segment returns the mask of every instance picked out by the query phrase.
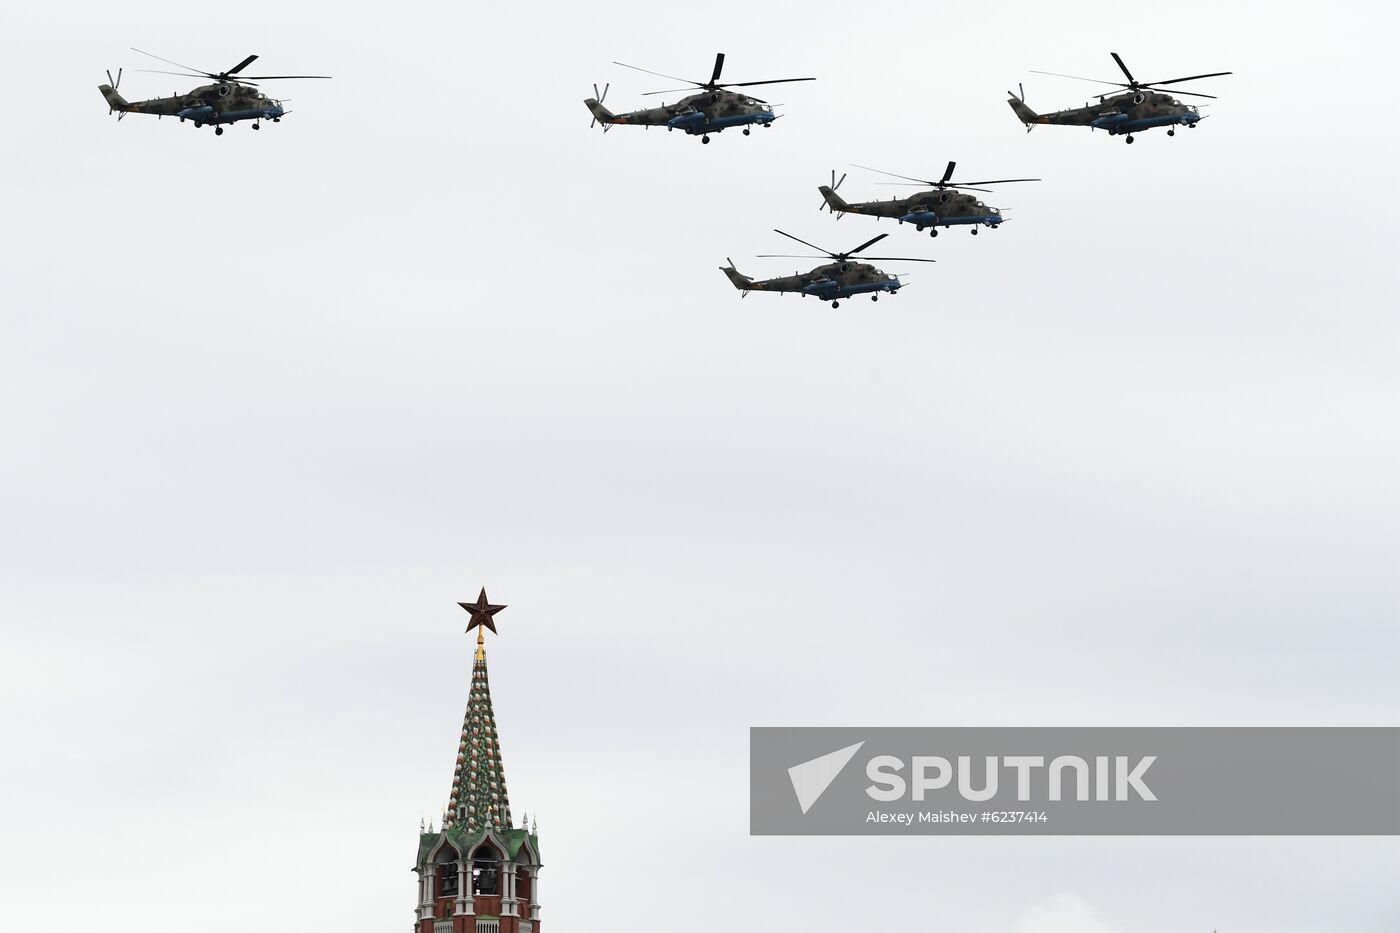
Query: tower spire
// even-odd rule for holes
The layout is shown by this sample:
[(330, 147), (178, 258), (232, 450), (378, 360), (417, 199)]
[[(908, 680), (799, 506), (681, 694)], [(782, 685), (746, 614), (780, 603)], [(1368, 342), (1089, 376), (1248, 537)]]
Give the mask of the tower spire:
[(483, 587), (476, 603), (458, 603), (472, 616), (466, 631), (477, 628), (478, 632), (470, 692), (457, 755), (447, 819), (471, 833), (492, 829), (499, 830), (513, 827), (490, 694), (483, 634), (487, 628), (497, 633), (493, 617), (506, 606), (490, 604)]

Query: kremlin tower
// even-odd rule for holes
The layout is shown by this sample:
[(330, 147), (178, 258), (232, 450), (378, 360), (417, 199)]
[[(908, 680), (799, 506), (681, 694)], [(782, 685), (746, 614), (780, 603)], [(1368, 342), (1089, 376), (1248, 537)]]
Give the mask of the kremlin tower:
[(467, 630), (479, 629), (468, 703), (456, 755), (451, 792), (440, 831), (421, 828), (416, 867), (419, 883), (415, 933), (540, 933), (538, 882), (540, 863), (537, 833), (522, 820), (519, 828), (513, 824), (488, 681), (483, 631), (496, 631), (493, 616), (506, 606), (490, 604), (483, 588), (476, 603), (458, 603), (472, 615)]

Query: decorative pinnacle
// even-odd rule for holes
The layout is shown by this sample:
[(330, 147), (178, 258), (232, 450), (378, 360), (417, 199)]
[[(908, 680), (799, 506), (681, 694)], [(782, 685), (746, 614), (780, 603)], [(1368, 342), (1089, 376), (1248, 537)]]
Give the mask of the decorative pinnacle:
[(470, 613), (470, 621), (465, 631), (469, 633), (474, 628), (479, 628), (477, 643), (476, 660), (483, 660), (485, 656), (484, 647), (484, 631), (488, 628), (494, 633), (498, 633), (492, 617), (507, 606), (490, 604), (483, 586), (480, 592), (478, 599), (475, 603), (460, 602), (457, 604)]

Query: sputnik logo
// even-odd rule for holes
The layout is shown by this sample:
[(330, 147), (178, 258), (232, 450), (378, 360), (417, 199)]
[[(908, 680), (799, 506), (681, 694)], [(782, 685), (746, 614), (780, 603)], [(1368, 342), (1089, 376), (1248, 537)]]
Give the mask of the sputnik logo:
[(789, 768), (788, 772), (796, 797), (804, 816), (830, 786), (864, 744), (862, 741)]

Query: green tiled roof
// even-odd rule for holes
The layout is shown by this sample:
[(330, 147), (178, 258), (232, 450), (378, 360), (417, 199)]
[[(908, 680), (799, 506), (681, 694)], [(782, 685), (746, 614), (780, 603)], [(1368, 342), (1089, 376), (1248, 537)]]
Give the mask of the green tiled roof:
[[(448, 826), (438, 833), (421, 833), (417, 858), (417, 863), (420, 867), (426, 863), (431, 853), (445, 836), (461, 853), (470, 853), (487, 835), (485, 831), (470, 832), (460, 826)], [(492, 841), (503, 849), (508, 859), (515, 859), (528, 838), (531, 849), (538, 859), (540, 854), (538, 837), (524, 829), (514, 828), (491, 833)]]

